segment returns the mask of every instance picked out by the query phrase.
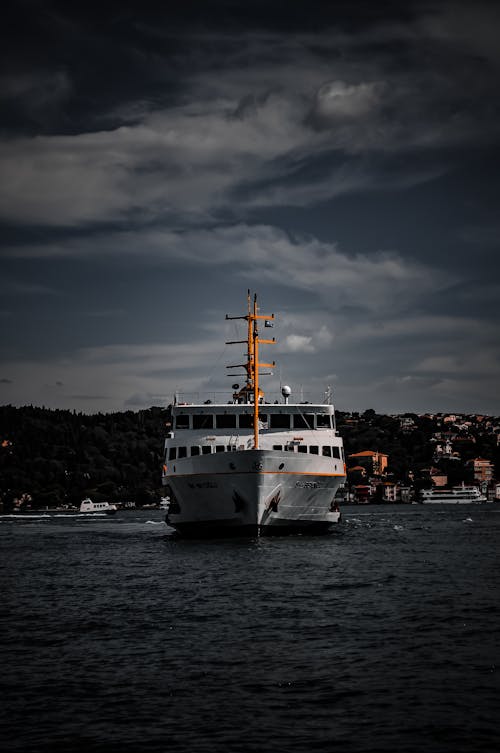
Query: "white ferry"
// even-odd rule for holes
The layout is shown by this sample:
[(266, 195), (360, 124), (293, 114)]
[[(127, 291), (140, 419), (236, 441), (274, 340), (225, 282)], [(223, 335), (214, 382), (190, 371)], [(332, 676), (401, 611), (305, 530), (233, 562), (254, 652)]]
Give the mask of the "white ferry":
[(275, 340), (260, 338), (258, 324), (263, 321), (265, 328), (274, 326), (274, 315), (265, 316), (258, 313), (256, 295), (252, 303), (248, 294), (248, 312), (245, 316), (225, 318), (247, 320), (247, 340), (237, 341), (247, 345), (246, 362), (229, 368), (244, 368), (246, 381), (242, 389), (236, 383), (230, 402), (190, 404), (176, 402), (171, 406), (170, 429), (166, 438), (162, 481), (170, 501), (166, 522), (182, 535), (205, 536), (242, 533), (252, 535), (304, 531), (312, 533), (326, 531), (339, 522), (341, 517), (335, 494), (346, 478), (343, 443), (336, 430), (334, 409), (331, 404), (290, 403), (291, 389), (285, 385), (282, 389), (282, 402), (267, 403), (259, 385), (260, 367), (271, 368), (276, 364), (259, 362), (259, 349), (262, 344), (273, 344)]
[(107, 502), (94, 502), (89, 498), (85, 498), (81, 503), (79, 509), (80, 513), (99, 513), (114, 514), (117, 509), (115, 505), (111, 505)]
[(469, 504), (487, 502), (487, 497), (481, 493), (477, 487), (473, 486), (466, 486), (462, 484), (449, 489), (432, 489), (422, 490), (421, 495), (421, 502), (425, 504)]

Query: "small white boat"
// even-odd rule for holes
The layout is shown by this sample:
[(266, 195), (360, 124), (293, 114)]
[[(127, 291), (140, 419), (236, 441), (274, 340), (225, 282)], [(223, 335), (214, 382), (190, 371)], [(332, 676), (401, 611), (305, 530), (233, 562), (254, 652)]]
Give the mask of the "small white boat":
[(114, 514), (117, 509), (115, 505), (111, 505), (107, 502), (93, 502), (90, 498), (86, 498), (81, 502), (79, 512), (82, 513), (97, 513)]

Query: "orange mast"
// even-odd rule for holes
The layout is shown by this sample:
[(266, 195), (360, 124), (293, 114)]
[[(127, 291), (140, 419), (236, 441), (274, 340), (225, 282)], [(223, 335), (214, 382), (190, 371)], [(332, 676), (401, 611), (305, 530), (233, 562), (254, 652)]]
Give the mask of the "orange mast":
[(259, 344), (274, 344), (276, 339), (264, 339), (259, 337), (258, 326), (258, 320), (265, 320), (265, 326), (273, 327), (274, 315), (258, 315), (257, 294), (254, 295), (253, 308), (252, 312), (250, 301), (250, 290), (247, 295), (247, 304), (248, 312), (246, 316), (238, 317), (231, 317), (226, 314), (226, 320), (235, 319), (245, 319), (248, 324), (247, 341), (230, 341), (226, 344), (242, 343), (247, 342), (247, 364), (239, 364), (226, 367), (231, 368), (243, 367), (246, 371), (246, 385), (234, 396), (238, 398), (245, 398), (248, 403), (253, 392), (253, 399), (254, 413), (253, 417), (254, 439), (254, 448), (259, 449), (259, 402), (264, 398), (264, 394), (260, 388), (259, 383), (260, 367), (274, 368), (276, 362), (268, 363), (259, 363)]

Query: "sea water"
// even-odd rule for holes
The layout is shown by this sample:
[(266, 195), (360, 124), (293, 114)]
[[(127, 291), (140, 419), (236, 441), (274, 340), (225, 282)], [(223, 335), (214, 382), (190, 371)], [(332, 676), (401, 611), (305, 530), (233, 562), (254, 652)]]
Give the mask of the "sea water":
[(112, 517), (0, 519), (1, 658), (0, 693), (1, 749), (6, 753), (96, 752), (101, 751), (215, 753), (341, 751), (345, 753), (400, 751), (406, 753), (491, 753), (500, 750), (498, 712), (500, 695), (499, 584), (500, 504), (451, 507), (396, 506), (344, 508), (342, 525), (330, 536), (193, 541), (174, 538), (160, 511), (122, 511)]

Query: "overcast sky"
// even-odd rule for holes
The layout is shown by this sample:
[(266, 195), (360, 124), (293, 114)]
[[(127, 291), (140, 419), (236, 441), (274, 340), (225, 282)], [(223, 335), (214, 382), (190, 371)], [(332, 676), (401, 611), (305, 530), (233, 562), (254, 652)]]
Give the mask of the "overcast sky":
[(175, 392), (203, 394), (231, 387), (224, 366), (242, 361), (240, 349), (223, 343), (245, 332), (223, 317), (245, 313), (247, 288), (257, 292), (262, 313), (275, 313), (277, 346), (265, 346), (264, 358), (277, 361), (276, 374), (265, 382), (270, 392), (288, 382), (297, 397), (319, 399), (330, 384), (339, 410), (479, 412), (500, 415), (499, 265), (500, 126), (500, 4), (481, 2), (301, 2), (268, 0), (168, 3), (153, 12), (147, 2), (104, 2), (97, 11), (86, 3), (17, 0), (2, 6), (0, 172), (1, 271), (0, 278), (0, 403), (43, 405), (92, 412), (142, 408), (170, 403)]

